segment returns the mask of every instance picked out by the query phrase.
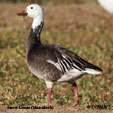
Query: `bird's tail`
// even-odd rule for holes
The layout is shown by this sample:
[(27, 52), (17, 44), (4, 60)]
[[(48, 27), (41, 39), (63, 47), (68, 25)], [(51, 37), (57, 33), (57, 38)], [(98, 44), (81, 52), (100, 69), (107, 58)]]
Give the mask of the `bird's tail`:
[(92, 74), (97, 74), (97, 75), (102, 73), (102, 70), (97, 70), (89, 68), (86, 68), (85, 71), (85, 73)]

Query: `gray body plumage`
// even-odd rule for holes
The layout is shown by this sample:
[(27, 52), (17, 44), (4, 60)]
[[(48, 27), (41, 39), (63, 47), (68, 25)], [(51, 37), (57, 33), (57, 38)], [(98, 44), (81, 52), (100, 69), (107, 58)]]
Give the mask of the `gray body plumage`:
[(41, 30), (43, 27), (43, 23), (40, 24), (42, 25), (37, 26), (37, 27), (34, 31), (32, 28), (26, 44), (27, 48), (26, 52), (27, 54), (26, 56), (27, 64), (32, 73), (38, 77), (43, 79), (46, 81), (54, 82), (57, 81), (63, 81), (70, 82), (75, 80), (79, 78), (86, 73), (88, 73), (86, 69), (90, 69), (94, 71), (102, 71), (99, 67), (95, 66), (92, 64), (83, 59), (76, 54), (66, 49), (59, 46), (53, 45), (41, 44), (40, 37)]

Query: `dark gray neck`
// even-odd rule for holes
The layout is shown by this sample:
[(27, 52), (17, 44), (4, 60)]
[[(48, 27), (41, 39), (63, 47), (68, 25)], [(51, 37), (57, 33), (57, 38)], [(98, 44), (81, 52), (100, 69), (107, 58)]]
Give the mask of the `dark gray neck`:
[(35, 46), (41, 44), (40, 37), (41, 31), (43, 27), (43, 24), (45, 23), (41, 22), (42, 23), (35, 28), (36, 29), (31, 28), (31, 30), (26, 43), (27, 48), (27, 52), (28, 51), (34, 47)]

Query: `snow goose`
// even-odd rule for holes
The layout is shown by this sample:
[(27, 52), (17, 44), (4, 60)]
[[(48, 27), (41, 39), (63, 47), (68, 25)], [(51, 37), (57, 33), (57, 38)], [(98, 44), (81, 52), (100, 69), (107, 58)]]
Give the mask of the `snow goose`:
[(110, 13), (113, 14), (113, 0), (98, 0), (98, 1), (103, 8)]
[(87, 73), (92, 74), (101, 74), (101, 72), (102, 70), (98, 67), (88, 62), (73, 52), (67, 49), (56, 45), (42, 44), (40, 40), (40, 36), (44, 23), (44, 13), (43, 9), (40, 5), (34, 4), (28, 6), (26, 6), (28, 7), (24, 10), (16, 14), (19, 16), (26, 16), (26, 15), (34, 19), (31, 27), (31, 30), (26, 43), (26, 59), (29, 70), (36, 76), (44, 80), (47, 86), (48, 90), (48, 104), (52, 103), (51, 102), (51, 95), (53, 83), (58, 81), (59, 82), (66, 82), (71, 83), (74, 91), (75, 99), (73, 105), (73, 106), (77, 104), (78, 99), (77, 92), (77, 86), (75, 82), (75, 81), (83, 75)]

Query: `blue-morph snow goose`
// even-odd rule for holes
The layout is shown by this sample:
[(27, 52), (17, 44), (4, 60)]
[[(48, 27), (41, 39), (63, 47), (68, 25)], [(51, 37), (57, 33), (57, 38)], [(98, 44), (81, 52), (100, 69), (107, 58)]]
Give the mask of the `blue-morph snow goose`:
[(73, 105), (73, 106), (77, 104), (78, 97), (77, 94), (77, 86), (75, 82), (75, 81), (83, 75), (87, 73), (92, 74), (101, 74), (101, 70), (102, 71), (99, 67), (95, 66), (87, 61), (80, 57), (76, 54), (65, 48), (59, 46), (46, 44), (42, 44), (40, 40), (40, 36), (44, 23), (44, 13), (43, 9), (40, 5), (34, 4), (27, 6), (27, 8), (23, 11), (20, 12), (16, 15), (20, 16), (24, 16), (28, 15), (29, 17), (33, 18), (33, 21), (30, 34), (29, 34), (26, 45), (27, 49), (26, 50), (26, 59), (29, 70), (36, 76), (44, 80), (47, 86), (48, 90), (48, 104), (52, 103), (51, 102), (51, 95), (53, 83), (58, 81), (59, 82), (67, 82), (71, 84), (72, 84), (73, 90), (74, 90), (75, 98)]
[(110, 13), (113, 14), (113, 0), (98, 0), (98, 1), (103, 8)]

